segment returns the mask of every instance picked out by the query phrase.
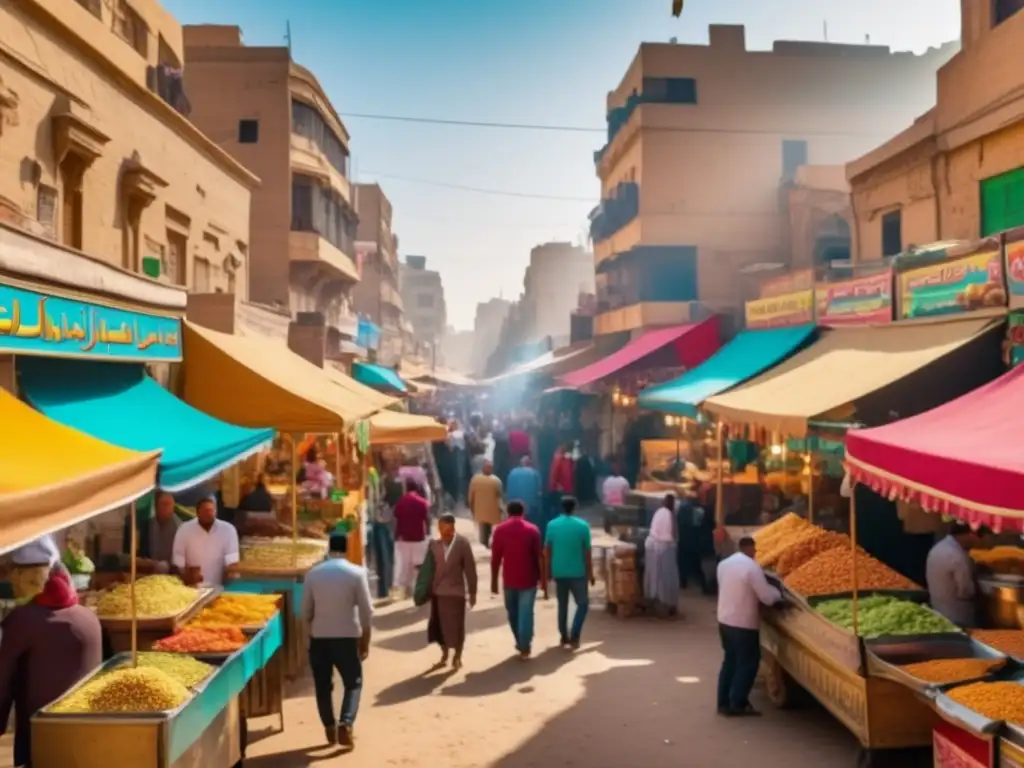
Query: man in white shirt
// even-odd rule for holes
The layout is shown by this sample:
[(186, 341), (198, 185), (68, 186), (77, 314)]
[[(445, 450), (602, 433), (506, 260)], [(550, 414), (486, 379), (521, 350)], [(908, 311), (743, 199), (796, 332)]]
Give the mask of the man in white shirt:
[(234, 525), (216, 518), (216, 505), (211, 497), (198, 501), (196, 508), (196, 518), (181, 525), (175, 535), (172, 553), (172, 564), (177, 570), (185, 583), (191, 585), (218, 586), (223, 584), (225, 575), (232, 571), (240, 559), (238, 535)]
[(973, 562), (968, 551), (979, 543), (979, 536), (968, 525), (957, 522), (950, 529), (948, 534), (931, 548), (926, 560), (926, 579), (931, 607), (954, 623), (965, 628), (977, 627)]
[(783, 598), (779, 590), (769, 584), (763, 570), (755, 561), (756, 545), (753, 537), (745, 536), (739, 541), (739, 551), (722, 561), (718, 566), (717, 575), (719, 590), (717, 613), (724, 656), (718, 683), (717, 707), (719, 714), (727, 716), (755, 716), (761, 714), (749, 704), (749, 695), (754, 685), (760, 662), (759, 630), (761, 605), (772, 606), (781, 602)]
[(602, 503), (607, 506), (623, 506), (626, 502), (626, 498), (630, 490), (630, 486), (629, 482), (625, 477), (621, 475), (620, 467), (616, 464), (612, 470), (612, 474), (605, 479), (602, 485)]

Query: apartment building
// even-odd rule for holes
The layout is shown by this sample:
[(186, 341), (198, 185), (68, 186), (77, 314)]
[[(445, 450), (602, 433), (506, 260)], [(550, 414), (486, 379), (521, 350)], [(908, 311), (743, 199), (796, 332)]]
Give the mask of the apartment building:
[[(643, 43), (623, 79), (607, 100), (608, 141), (594, 156), (603, 201), (590, 215), (599, 300), (594, 332), (599, 335), (688, 321), (695, 301), (717, 310), (738, 313), (742, 298), (738, 276), (751, 265), (769, 263), (792, 265), (786, 235), (790, 216), (785, 200), (801, 165), (842, 165), (894, 134), (935, 99), (934, 72), (956, 52), (953, 44), (918, 55), (894, 52), (882, 46), (779, 41), (769, 51), (748, 50), (743, 26), (711, 25), (708, 45)], [(837, 227), (835, 220), (826, 216), (822, 226)]]
[(401, 358), (403, 350), (402, 336), (403, 302), (399, 287), (398, 236), (392, 230), (392, 204), (378, 184), (355, 184), (356, 209), (359, 219), (356, 244), (357, 264), (361, 280), (352, 290), (353, 310), (381, 328), (382, 344), (386, 356)]
[(359, 278), (355, 263), (355, 244), (358, 219), (349, 178), (349, 134), (314, 74), (292, 60), (288, 47), (247, 47), (237, 26), (198, 25), (184, 27), (185, 85), (192, 103), (192, 121), (235, 158), (257, 174), (263, 182), (253, 194), (251, 210), (250, 295), (253, 301), (283, 310), (299, 321), (308, 336), (319, 326), (326, 357), (339, 356), (342, 344), (357, 337), (357, 324), (349, 293)]
[(427, 269), (427, 260), (425, 256), (409, 255), (400, 267), (399, 274), (400, 289), (405, 310), (405, 316), (411, 325), (416, 341), (430, 345), (438, 345), (443, 337), (447, 323), (445, 296), (442, 279), (439, 272)]
[(1024, 38), (1024, 4), (1019, 0), (961, 1), (961, 50), (936, 73), (936, 98), (931, 107), (894, 137), (847, 165), (856, 225), (856, 255), (859, 260), (868, 261), (941, 240), (972, 239), (1024, 225), (1024, 70), (1016, 64)]
[(525, 337), (521, 343), (529, 343), (550, 337), (560, 344), (568, 342), (571, 328), (571, 315), (578, 305), (580, 294), (593, 293), (595, 284), (593, 256), (587, 249), (569, 242), (548, 242), (531, 249), (529, 262), (524, 274), (523, 294), (519, 302)]
[(500, 342), (502, 331), (513, 304), (504, 298), (497, 297), (477, 304), (475, 313), (473, 341), (470, 372), (479, 375), (483, 375), (487, 367), (488, 360)]

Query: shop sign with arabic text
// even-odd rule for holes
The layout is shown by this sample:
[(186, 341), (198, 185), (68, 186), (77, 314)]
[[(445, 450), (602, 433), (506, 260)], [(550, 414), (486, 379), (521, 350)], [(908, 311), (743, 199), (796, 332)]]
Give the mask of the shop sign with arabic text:
[(143, 362), (148, 361), (176, 362), (182, 359), (181, 319), (125, 310), (62, 297), (44, 295), (31, 290), (0, 284), (0, 353), (26, 354), (57, 357), (71, 357)]
[(876, 274), (852, 278), (840, 281), (818, 284), (815, 289), (815, 297), (817, 305), (816, 319), (819, 325), (830, 327), (889, 323), (892, 319), (892, 270), (885, 270)]
[(814, 308), (813, 272), (809, 270), (798, 270), (778, 277), (771, 278), (761, 283), (757, 299), (745, 303), (745, 326), (749, 329), (760, 329), (784, 327), (813, 323)]
[(1003, 283), (1002, 253), (998, 246), (993, 247), (986, 242), (987, 247), (978, 249), (970, 254), (946, 259), (940, 262), (911, 269), (898, 275), (900, 302), (900, 317), (906, 319), (954, 314), (980, 309), (1006, 306), (1006, 293)]

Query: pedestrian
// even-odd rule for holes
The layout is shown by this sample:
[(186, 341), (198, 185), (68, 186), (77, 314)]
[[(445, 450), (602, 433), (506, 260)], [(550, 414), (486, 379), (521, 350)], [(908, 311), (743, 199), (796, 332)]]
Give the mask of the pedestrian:
[[(372, 608), (366, 569), (346, 560), (347, 534), (334, 532), (329, 539), (329, 560), (312, 567), (305, 576), (300, 613), (309, 630), (309, 658), (318, 710), (328, 744), (354, 748), (353, 728), (358, 711), (363, 679), (362, 664), (369, 654)], [(344, 692), (338, 719), (334, 718), (333, 691), (333, 676), (336, 669), (341, 678)]]
[(705, 509), (696, 503), (694, 491), (686, 490), (683, 497), (679, 502), (676, 514), (678, 535), (677, 568), (681, 590), (687, 589), (689, 578), (693, 576), (703, 595), (710, 595), (712, 590), (703, 566), (705, 527)]
[(397, 588), (404, 591), (406, 597), (410, 596), (416, 580), (416, 571), (422, 564), (427, 551), (430, 522), (428, 501), (419, 493), (419, 484), (414, 478), (408, 478), (405, 482), (405, 493), (394, 507), (396, 565), (395, 584)]
[(371, 511), (373, 515), (371, 531), (372, 550), (374, 566), (377, 576), (377, 595), (381, 600), (388, 597), (394, 584), (395, 568), (395, 545), (394, 540), (396, 523), (393, 508), (385, 499), (383, 493), (378, 490), (376, 501), (372, 504)]
[(769, 584), (763, 570), (756, 562), (756, 545), (753, 537), (745, 536), (739, 541), (739, 550), (718, 564), (717, 577), (719, 591), (717, 611), (719, 630), (724, 656), (718, 682), (717, 707), (718, 713), (727, 716), (755, 716), (761, 714), (749, 703), (749, 695), (755, 682), (760, 662), (760, 605), (774, 606), (783, 600), (779, 590)]
[[(561, 515), (548, 523), (545, 540), (546, 551), (544, 585), (554, 578), (556, 589), (558, 624), (561, 646), (575, 650), (579, 648), (582, 630), (589, 607), (588, 584), (594, 585), (591, 545), (591, 533), (589, 524), (575, 516), (577, 501), (573, 496), (564, 496), (561, 501)], [(570, 630), (568, 621), (569, 595), (577, 606)]]
[(502, 499), (503, 489), (501, 481), (493, 473), (493, 463), (486, 459), (483, 464), (481, 473), (473, 477), (470, 483), (468, 497), (468, 503), (474, 522), (478, 525), (480, 541), (486, 548), (490, 548), (490, 538), (493, 527), (502, 521)]
[(515, 648), (523, 660), (530, 658), (534, 629), (534, 609), (538, 586), (540, 582), (546, 599), (547, 595), (547, 584), (542, 582), (542, 545), (540, 533), (537, 527), (524, 519), (525, 507), (521, 501), (515, 499), (508, 504), (508, 519), (495, 528), (492, 542), (491, 591), (494, 596), (498, 594), (499, 572), (501, 576), (506, 611), (515, 642)]
[(461, 668), (466, 631), (466, 606), (474, 607), (476, 603), (478, 582), (475, 558), (469, 541), (456, 533), (455, 516), (449, 512), (440, 516), (438, 524), (439, 538), (431, 541), (420, 577), (421, 581), (429, 579), (429, 589), (423, 590), (417, 585), (417, 593), (428, 591), (431, 606), (428, 624), (428, 643), (436, 643), (442, 648), (442, 657), (436, 667), (444, 667), (448, 664), (449, 651), (454, 653), (452, 664), (454, 670)]
[(542, 542), (546, 526), (543, 511), (543, 483), (540, 473), (533, 467), (530, 455), (525, 455), (520, 458), (519, 466), (510, 472), (506, 488), (506, 497), (510, 500), (517, 500), (523, 503), (525, 510), (525, 519), (539, 528)]
[(666, 494), (661, 507), (655, 512), (650, 525), (649, 533), (645, 541), (645, 552), (643, 576), (644, 597), (660, 615), (674, 616), (677, 612), (679, 595), (679, 574), (677, 560), (676, 501), (674, 494)]
[(604, 480), (601, 486), (601, 501), (607, 507), (622, 506), (626, 504), (627, 497), (631, 490), (629, 482), (622, 474), (620, 465), (617, 461), (612, 464), (611, 473)]

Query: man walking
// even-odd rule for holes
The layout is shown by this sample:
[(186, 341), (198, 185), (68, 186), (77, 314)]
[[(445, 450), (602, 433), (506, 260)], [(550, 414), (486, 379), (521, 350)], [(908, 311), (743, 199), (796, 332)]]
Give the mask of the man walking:
[[(514, 500), (508, 503), (508, 520), (498, 525), (493, 532), (491, 574), (491, 591), (493, 595), (498, 595), (498, 579), (501, 572), (506, 611), (515, 641), (515, 647), (523, 660), (530, 658), (534, 627), (534, 608), (538, 584), (541, 580), (542, 564), (542, 549), (540, 532), (536, 526), (524, 520), (525, 506), (520, 500)], [(547, 585), (541, 584), (547, 598)]]
[(480, 541), (486, 548), (490, 548), (490, 538), (493, 527), (501, 522), (503, 489), (501, 481), (493, 473), (493, 463), (489, 460), (484, 460), (481, 473), (474, 476), (469, 485), (468, 502), (474, 521), (478, 526)]
[(424, 580), (431, 566), (433, 571), (430, 587), (431, 603), (430, 617), (428, 621), (428, 643), (436, 643), (442, 648), (442, 657), (437, 667), (447, 666), (449, 651), (454, 653), (452, 668), (456, 671), (461, 668), (466, 632), (465, 628), (467, 604), (471, 608), (475, 606), (477, 598), (477, 568), (471, 545), (467, 539), (457, 534), (455, 516), (450, 513), (440, 515), (438, 523), (439, 539), (430, 542), (428, 556), (432, 563), (423, 576)]
[[(575, 516), (577, 501), (573, 496), (564, 496), (561, 501), (561, 515), (548, 523), (545, 537), (546, 551), (544, 584), (548, 583), (551, 578), (555, 579), (559, 630), (562, 646), (574, 650), (579, 648), (582, 629), (589, 607), (588, 580), (592, 586), (595, 582), (592, 565), (591, 533), (589, 524)], [(570, 631), (568, 621), (568, 611), (570, 594), (577, 607)]]
[(719, 714), (727, 716), (756, 716), (761, 714), (750, 705), (749, 696), (755, 682), (760, 660), (759, 628), (760, 624), (760, 605), (774, 606), (783, 600), (780, 591), (769, 584), (762, 569), (755, 560), (756, 546), (753, 537), (745, 536), (739, 541), (739, 551), (722, 561), (718, 566), (717, 574), (719, 589), (717, 613), (724, 658), (718, 681), (717, 707)]
[(523, 455), (520, 459), (519, 465), (510, 472), (506, 486), (506, 497), (509, 501), (518, 500), (522, 502), (525, 509), (524, 518), (539, 528), (542, 540), (545, 529), (543, 511), (543, 482), (539, 472), (532, 465), (530, 455)]
[[(309, 657), (318, 710), (328, 744), (354, 748), (353, 729), (358, 710), (362, 684), (362, 662), (368, 657), (371, 632), (372, 607), (366, 570), (346, 560), (347, 536), (343, 533), (333, 533), (329, 542), (329, 559), (311, 569), (305, 577), (301, 607), (302, 618), (309, 626)], [(337, 669), (345, 689), (339, 719), (334, 719), (333, 692), (333, 676)]]
[(397, 559), (395, 578), (396, 587), (404, 591), (406, 598), (411, 595), (417, 572), (424, 560), (428, 545), (429, 525), (429, 503), (420, 493), (418, 480), (409, 477), (405, 482), (405, 492), (395, 506), (393, 513), (395, 524), (395, 550)]

